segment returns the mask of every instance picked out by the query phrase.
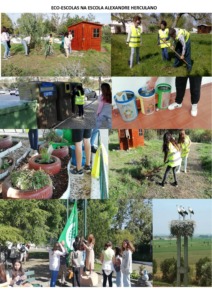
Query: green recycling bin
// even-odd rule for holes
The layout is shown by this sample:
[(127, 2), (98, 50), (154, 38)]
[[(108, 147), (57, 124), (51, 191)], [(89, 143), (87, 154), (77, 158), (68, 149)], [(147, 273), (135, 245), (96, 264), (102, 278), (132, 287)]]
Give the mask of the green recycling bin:
[(158, 96), (158, 108), (161, 109), (167, 109), (170, 103), (171, 93), (171, 85), (165, 83), (161, 83), (156, 86), (156, 92)]

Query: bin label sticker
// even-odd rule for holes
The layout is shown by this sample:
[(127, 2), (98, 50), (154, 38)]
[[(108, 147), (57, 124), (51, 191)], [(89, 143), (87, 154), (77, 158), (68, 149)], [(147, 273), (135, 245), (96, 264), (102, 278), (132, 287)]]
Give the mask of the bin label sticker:
[(53, 96), (53, 92), (44, 92), (43, 95), (45, 97)]

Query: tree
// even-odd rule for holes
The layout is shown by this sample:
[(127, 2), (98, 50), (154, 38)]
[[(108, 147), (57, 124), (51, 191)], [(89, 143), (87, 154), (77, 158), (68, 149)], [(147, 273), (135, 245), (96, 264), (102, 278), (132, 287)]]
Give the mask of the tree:
[(22, 232), (20, 229), (14, 227), (2, 225), (0, 223), (0, 244), (2, 244), (4, 245), (6, 241), (12, 241), (16, 243), (21, 242), (23, 242), (25, 240)]
[(9, 33), (13, 33), (13, 25), (12, 21), (7, 14), (3, 13), (1, 15), (1, 22), (2, 26), (3, 26), (9, 29)]

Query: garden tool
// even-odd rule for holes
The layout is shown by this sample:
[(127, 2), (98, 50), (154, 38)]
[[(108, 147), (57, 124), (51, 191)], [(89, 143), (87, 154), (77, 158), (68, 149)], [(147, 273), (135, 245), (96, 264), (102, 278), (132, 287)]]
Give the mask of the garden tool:
[(181, 57), (175, 50), (170, 47), (168, 43), (167, 44), (164, 40), (160, 40), (164, 42), (163, 43), (167, 45), (179, 58), (189, 66), (191, 65), (189, 64), (183, 59), (181, 59)]
[(164, 163), (161, 165), (157, 167), (156, 167), (150, 171), (149, 171), (145, 174), (144, 174), (147, 179), (149, 178), (147, 177), (150, 177), (154, 175), (154, 173), (159, 172), (161, 169), (166, 163), (167, 162)]

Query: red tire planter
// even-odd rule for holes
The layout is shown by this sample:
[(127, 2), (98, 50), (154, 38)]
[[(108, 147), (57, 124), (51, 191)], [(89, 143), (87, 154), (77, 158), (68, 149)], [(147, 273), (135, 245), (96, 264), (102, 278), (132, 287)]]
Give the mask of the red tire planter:
[(37, 155), (30, 158), (29, 163), (29, 169), (39, 170), (40, 169), (44, 170), (47, 174), (52, 175), (59, 173), (61, 169), (61, 162), (59, 158), (55, 156), (52, 155), (51, 158), (53, 158), (55, 161), (53, 163), (47, 164), (41, 164), (36, 162), (35, 160), (41, 158), (41, 155)]
[(0, 149), (4, 149), (9, 148), (11, 147), (13, 143), (12, 142), (12, 137), (10, 136), (0, 136)]
[(58, 149), (53, 150), (52, 155), (58, 157), (58, 158), (62, 158), (66, 157), (69, 153), (69, 149), (68, 146), (63, 146), (60, 148), (56, 148)]
[(3, 199), (45, 199), (49, 199), (52, 197), (53, 193), (53, 186), (51, 185), (49, 185), (37, 190), (34, 190), (22, 191), (12, 187), (11, 182), (9, 176), (2, 184), (2, 191)]

